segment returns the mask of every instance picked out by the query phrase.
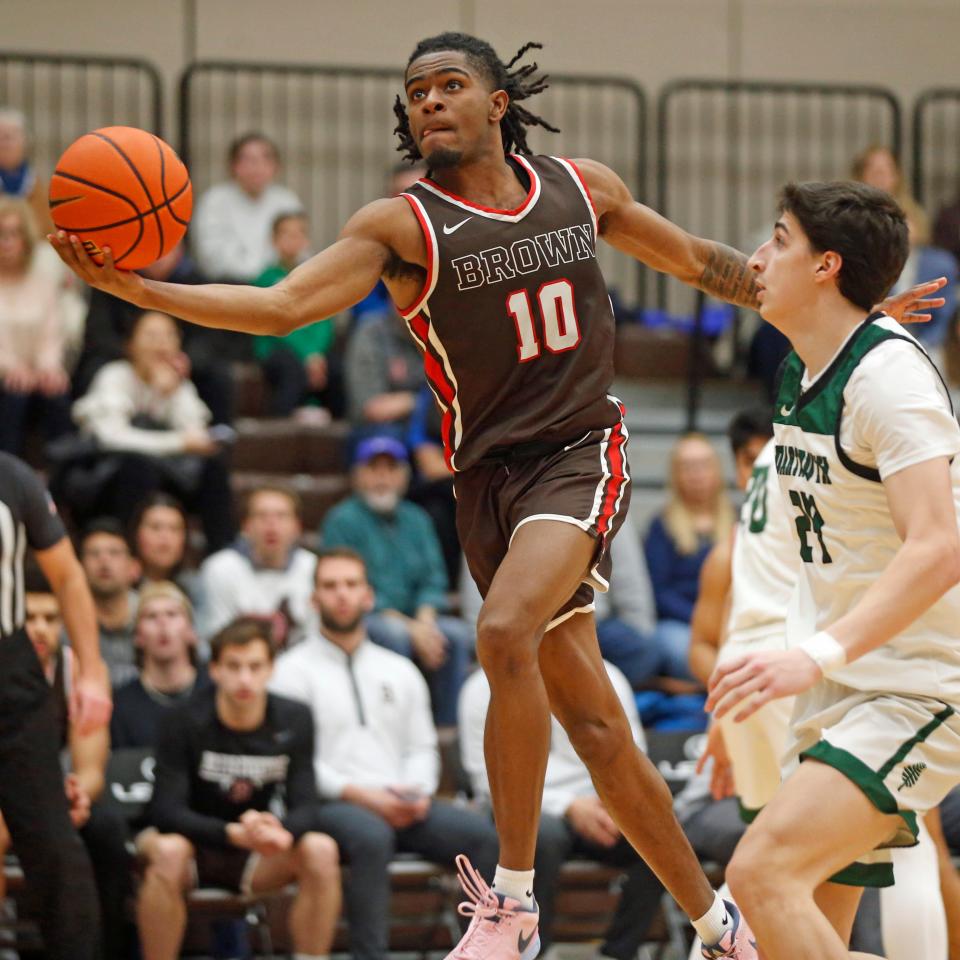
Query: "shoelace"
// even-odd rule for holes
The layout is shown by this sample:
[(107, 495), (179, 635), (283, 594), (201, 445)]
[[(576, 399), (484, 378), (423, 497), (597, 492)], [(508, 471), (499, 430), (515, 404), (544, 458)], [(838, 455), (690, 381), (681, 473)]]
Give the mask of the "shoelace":
[[(456, 860), (459, 881), (468, 900), (459, 904), (457, 909), (460, 915), (473, 918), (471, 924), (462, 941), (450, 956), (451, 960), (486, 960), (487, 955), (483, 948), (497, 932), (496, 924), (501, 918), (511, 913), (502, 908), (500, 899), (486, 883), (465, 855), (457, 855)], [(474, 922), (478, 920), (490, 920), (491, 924)]]

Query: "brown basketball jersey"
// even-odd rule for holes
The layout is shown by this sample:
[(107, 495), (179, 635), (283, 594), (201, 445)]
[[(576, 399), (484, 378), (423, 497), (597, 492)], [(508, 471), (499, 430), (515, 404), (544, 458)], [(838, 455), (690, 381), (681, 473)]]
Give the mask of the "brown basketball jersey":
[(537, 441), (575, 441), (589, 431), (614, 425), (621, 419), (621, 407), (608, 393), (613, 375), (614, 318), (607, 290), (596, 259), (597, 219), (585, 181), (571, 161), (544, 156), (511, 156), (510, 161), (529, 182), (528, 196), (516, 210), (498, 210), (477, 205), (445, 190), (430, 179), (421, 179), (405, 194), (421, 224), (428, 251), (427, 280), (419, 298), (402, 314), (424, 355), (427, 380), (443, 412), (443, 435), (448, 465), (458, 471), (468, 468), (493, 448)]

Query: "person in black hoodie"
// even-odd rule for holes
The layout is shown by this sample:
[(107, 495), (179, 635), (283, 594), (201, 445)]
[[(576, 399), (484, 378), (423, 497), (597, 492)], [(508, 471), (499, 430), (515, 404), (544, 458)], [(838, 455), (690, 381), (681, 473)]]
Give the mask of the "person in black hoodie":
[[(150, 815), (151, 826), (138, 837), (137, 846), (147, 865), (136, 908), (144, 960), (171, 960), (178, 956), (186, 921), (183, 891), (194, 885), (211, 885), (255, 893), (280, 888), (294, 880), (300, 885), (289, 919), (296, 960), (327, 958), (340, 911), (341, 890), (338, 852), (334, 840), (313, 830), (319, 804), (313, 765), (314, 746), (313, 721), (309, 708), (266, 691), (272, 670), (273, 650), (269, 627), (263, 620), (242, 617), (218, 633), (211, 643), (211, 675), (215, 686), (172, 712), (164, 724), (157, 749), (156, 780)], [(281, 800), (286, 811), (279, 818), (273, 811)]]

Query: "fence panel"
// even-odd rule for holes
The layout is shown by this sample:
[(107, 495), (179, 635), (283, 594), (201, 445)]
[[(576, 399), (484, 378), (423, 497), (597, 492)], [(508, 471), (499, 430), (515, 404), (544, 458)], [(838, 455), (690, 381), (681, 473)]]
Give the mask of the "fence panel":
[(932, 217), (944, 205), (954, 202), (960, 194), (960, 88), (941, 88), (927, 91), (919, 96), (914, 107), (912, 136), (914, 189), (918, 199)]
[[(390, 69), (209, 61), (192, 64), (180, 81), (180, 145), (198, 194), (227, 175), (226, 158), (229, 142), (247, 130), (260, 130), (277, 142), (283, 162), (283, 181), (300, 195), (311, 218), (314, 245), (318, 248), (333, 241), (346, 219), (363, 204), (383, 195), (388, 172), (399, 160), (394, 133), (393, 99), (402, 91), (402, 72)], [(549, 87), (531, 107), (563, 131), (559, 136), (536, 128), (529, 133), (530, 147), (536, 151), (595, 158), (612, 166), (641, 197), (646, 177), (646, 98), (637, 84), (620, 78), (551, 76)], [(631, 306), (642, 299), (643, 274), (635, 263), (609, 249), (599, 254), (609, 282)]]
[(159, 74), (152, 64), (139, 59), (41, 55), (0, 51), (0, 105), (21, 110), (26, 115), (30, 138), (30, 154), (41, 176), (48, 176), (66, 146), (85, 132), (108, 125), (129, 125), (147, 129), (162, 136), (162, 86)]
[[(658, 101), (658, 210), (690, 231), (746, 250), (769, 233), (777, 190), (788, 180), (841, 179), (848, 177), (853, 157), (874, 143), (890, 146), (899, 154), (902, 138), (901, 111), (893, 93), (880, 87), (783, 83), (682, 80), (666, 86)], [(664, 277), (658, 283), (658, 304), (672, 313), (689, 314), (693, 311), (694, 291)]]

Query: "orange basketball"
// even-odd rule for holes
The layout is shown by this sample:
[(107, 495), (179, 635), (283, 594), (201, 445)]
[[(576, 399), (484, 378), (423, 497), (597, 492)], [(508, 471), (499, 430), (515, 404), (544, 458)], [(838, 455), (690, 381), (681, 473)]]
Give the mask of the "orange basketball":
[(48, 202), (56, 229), (77, 235), (95, 262), (102, 263), (102, 247), (110, 247), (117, 267), (129, 270), (145, 267), (169, 252), (184, 235), (192, 212), (192, 188), (187, 169), (171, 147), (153, 134), (133, 127), (115, 126), (96, 130), (81, 137), (68, 147), (58, 162), (50, 183)]

